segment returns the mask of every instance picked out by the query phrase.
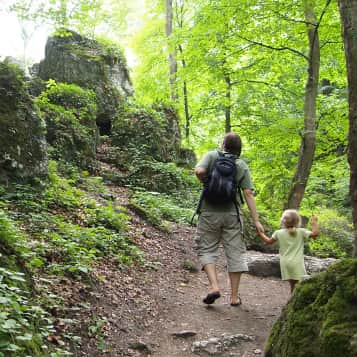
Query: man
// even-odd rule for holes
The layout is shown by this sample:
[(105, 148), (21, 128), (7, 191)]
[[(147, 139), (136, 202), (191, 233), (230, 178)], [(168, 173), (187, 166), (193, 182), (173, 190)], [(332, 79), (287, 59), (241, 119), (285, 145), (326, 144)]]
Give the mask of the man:
[[(244, 256), (246, 249), (243, 239), (242, 227), (240, 223), (241, 217), (238, 217), (237, 207), (233, 201), (228, 203), (216, 204), (209, 203), (203, 196), (197, 228), (197, 234), (196, 238), (198, 254), (203, 269), (207, 275), (209, 281), (210, 287), (209, 293), (203, 301), (206, 304), (212, 304), (221, 296), (217, 277), (216, 264), (219, 254), (219, 244), (222, 243), (225, 253), (231, 288), (230, 302), (231, 306), (237, 306), (241, 304), (241, 300), (238, 291), (242, 272), (248, 271), (248, 267)], [(242, 146), (240, 136), (232, 132), (225, 135), (222, 146), (222, 150), (225, 156), (233, 155), (237, 158), (236, 163), (237, 170), (236, 177), (236, 181), (243, 192), (244, 197), (256, 228), (258, 232), (264, 232), (264, 228), (259, 221), (253, 191), (253, 186), (249, 169), (247, 164), (239, 158)], [(215, 161), (218, 157), (218, 151), (209, 151), (195, 167), (195, 173), (199, 180), (204, 183), (211, 171)]]

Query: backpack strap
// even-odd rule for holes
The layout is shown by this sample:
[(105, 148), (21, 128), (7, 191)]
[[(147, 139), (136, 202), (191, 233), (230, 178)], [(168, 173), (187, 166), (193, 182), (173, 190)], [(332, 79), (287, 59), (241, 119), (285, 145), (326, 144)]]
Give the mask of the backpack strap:
[(192, 226), (193, 226), (193, 222), (194, 218), (196, 215), (200, 215), (201, 213), (201, 208), (203, 200), (204, 190), (205, 189), (202, 189), (198, 203), (196, 207), (196, 209), (191, 219), (190, 224)]

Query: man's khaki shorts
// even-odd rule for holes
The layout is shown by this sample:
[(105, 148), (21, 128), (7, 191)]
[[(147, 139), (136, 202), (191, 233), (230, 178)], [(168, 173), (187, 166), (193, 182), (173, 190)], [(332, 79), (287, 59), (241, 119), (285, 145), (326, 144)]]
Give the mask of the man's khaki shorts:
[(219, 256), (219, 247), (221, 243), (226, 254), (228, 272), (244, 272), (248, 271), (248, 267), (245, 256), (246, 251), (246, 247), (243, 241), (243, 236), (242, 232), (243, 228), (239, 222), (237, 217), (237, 213), (233, 212), (202, 212), (198, 221), (195, 241), (196, 240), (198, 255), (202, 267), (210, 263), (216, 263)]

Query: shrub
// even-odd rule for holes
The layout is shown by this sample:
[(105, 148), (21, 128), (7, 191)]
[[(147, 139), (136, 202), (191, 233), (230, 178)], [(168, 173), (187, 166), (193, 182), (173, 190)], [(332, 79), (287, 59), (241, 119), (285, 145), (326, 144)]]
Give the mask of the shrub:
[(47, 132), (46, 137), (48, 142), (51, 146), (49, 150), (50, 157), (57, 160), (62, 159), (76, 164), (84, 168), (91, 168), (94, 162), (98, 140), (98, 130), (96, 124), (96, 99), (95, 94), (92, 90), (87, 90), (73, 84), (55, 83), (51, 83), (49, 88), (38, 97), (36, 102), (39, 113), (47, 123)]
[(159, 108), (156, 110), (152, 108), (141, 109), (133, 107), (124, 107), (112, 124), (112, 136), (113, 144), (119, 147), (124, 156), (134, 156), (143, 158), (148, 157), (164, 162), (173, 161), (178, 157), (179, 151), (179, 133), (174, 129), (177, 122), (177, 115), (167, 108)]
[(145, 217), (155, 225), (158, 226), (165, 220), (173, 222), (189, 224), (195, 209), (185, 207), (185, 202), (176, 200), (174, 197), (163, 194), (155, 192), (148, 192), (136, 191), (131, 198), (131, 203), (136, 206), (141, 207), (143, 211), (147, 212), (147, 217)]
[(323, 210), (319, 215), (320, 234), (317, 239), (308, 241), (308, 254), (320, 257), (333, 257), (338, 258), (351, 256), (353, 245), (352, 247), (353, 236), (351, 224), (348, 222), (347, 218), (340, 215), (335, 210)]

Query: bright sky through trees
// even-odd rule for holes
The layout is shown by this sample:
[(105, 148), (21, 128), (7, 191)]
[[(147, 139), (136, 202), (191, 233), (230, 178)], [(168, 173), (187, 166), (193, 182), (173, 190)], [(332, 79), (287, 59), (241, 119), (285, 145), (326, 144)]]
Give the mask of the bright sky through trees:
[[(14, 2), (14, 0), (0, 0), (0, 31), (1, 35), (0, 40), (0, 59), (3, 59), (8, 56), (19, 58), (23, 57), (23, 43), (21, 39), (21, 29), (17, 18), (14, 13), (9, 12), (9, 8)], [(34, 63), (40, 61), (44, 56), (45, 43), (48, 36), (52, 31), (52, 30), (49, 26), (43, 25), (35, 31), (29, 42), (27, 53), (28, 58), (30, 63)], [(128, 25), (128, 33), (134, 32), (139, 28), (141, 23), (140, 20), (143, 14), (145, 7), (145, 0), (130, 0), (130, 12), (127, 17)], [(129, 65), (134, 63), (135, 59), (129, 48), (124, 45)]]

